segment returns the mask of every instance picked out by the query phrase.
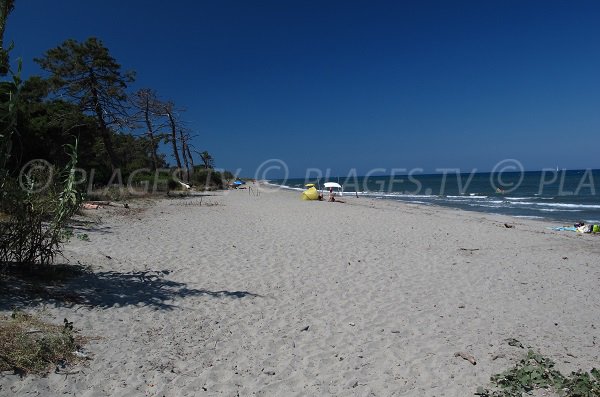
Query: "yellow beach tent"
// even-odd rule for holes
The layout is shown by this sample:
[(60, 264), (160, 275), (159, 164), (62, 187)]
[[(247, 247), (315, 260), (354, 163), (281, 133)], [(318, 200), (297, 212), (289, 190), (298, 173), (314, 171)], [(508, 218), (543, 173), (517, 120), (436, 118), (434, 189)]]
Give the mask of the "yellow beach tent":
[(318, 200), (319, 198), (319, 193), (314, 184), (306, 184), (307, 189), (303, 192), (301, 196), (302, 200)]

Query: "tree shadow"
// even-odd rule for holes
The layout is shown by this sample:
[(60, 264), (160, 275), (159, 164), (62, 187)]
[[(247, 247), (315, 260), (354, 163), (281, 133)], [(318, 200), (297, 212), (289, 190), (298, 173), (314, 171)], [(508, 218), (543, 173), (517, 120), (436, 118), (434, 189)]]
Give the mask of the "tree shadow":
[(39, 303), (46, 303), (70, 307), (81, 305), (106, 309), (113, 307), (133, 306), (150, 306), (158, 309), (169, 310), (176, 308), (172, 303), (173, 300), (193, 297), (204, 297), (224, 299), (238, 299), (262, 296), (246, 291), (213, 291), (205, 289), (188, 288), (187, 284), (167, 279), (170, 272), (166, 270), (158, 271), (142, 271), (123, 273), (113, 271), (93, 272), (83, 266), (63, 265), (54, 265), (42, 270), (38, 269), (24, 271), (14, 266), (5, 266), (5, 270), (0, 276), (0, 310), (10, 310)]

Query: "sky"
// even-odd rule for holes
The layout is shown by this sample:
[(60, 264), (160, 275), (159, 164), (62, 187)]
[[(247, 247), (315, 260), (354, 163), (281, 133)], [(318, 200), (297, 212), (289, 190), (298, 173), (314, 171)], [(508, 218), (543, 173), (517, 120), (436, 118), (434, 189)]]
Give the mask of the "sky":
[(124, 70), (136, 70), (137, 78), (129, 89), (150, 88), (185, 111), (181, 116), (196, 135), (192, 143), (198, 151), (208, 150), (215, 158), (215, 165), (252, 178), (302, 177), (313, 170), (343, 176), (351, 172), (389, 174), (392, 169), (423, 169), (425, 173), (443, 169), (491, 171), (504, 159), (515, 159), (528, 170), (557, 167), (571, 169), (600, 168), (600, 1), (286, 1), (148, 1), (18, 0), (6, 26), (5, 42), (15, 42), (12, 58), (22, 57), (25, 77), (43, 73), (32, 60), (70, 38), (82, 41), (92, 36), (100, 38)]

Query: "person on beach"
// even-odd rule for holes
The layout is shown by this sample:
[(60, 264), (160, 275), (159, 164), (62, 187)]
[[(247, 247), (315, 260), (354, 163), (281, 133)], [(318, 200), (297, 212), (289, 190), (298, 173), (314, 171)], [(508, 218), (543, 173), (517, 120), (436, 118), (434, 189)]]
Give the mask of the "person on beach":
[(330, 187), (329, 190), (329, 200), (327, 201), (331, 202), (335, 202), (334, 194), (333, 189), (333, 187)]

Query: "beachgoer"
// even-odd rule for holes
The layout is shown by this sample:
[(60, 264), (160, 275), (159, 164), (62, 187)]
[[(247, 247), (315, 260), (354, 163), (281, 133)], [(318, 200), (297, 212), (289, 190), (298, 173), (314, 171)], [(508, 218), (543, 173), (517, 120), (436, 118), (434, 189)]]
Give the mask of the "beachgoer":
[(333, 189), (333, 187), (330, 187), (329, 190), (329, 200), (327, 201), (331, 202), (335, 202), (334, 194)]

